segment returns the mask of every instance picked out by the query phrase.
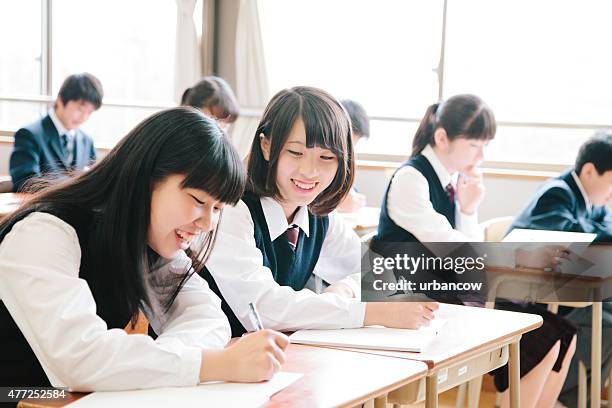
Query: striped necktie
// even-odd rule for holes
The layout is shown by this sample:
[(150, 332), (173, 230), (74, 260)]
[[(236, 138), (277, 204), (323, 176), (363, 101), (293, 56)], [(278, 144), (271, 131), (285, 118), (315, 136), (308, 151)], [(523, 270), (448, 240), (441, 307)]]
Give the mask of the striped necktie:
[(449, 182), (445, 189), (447, 195), (451, 204), (453, 204), (455, 201), (455, 196), (456, 194), (455, 189), (452, 184), (452, 183)]
[(294, 252), (296, 248), (299, 235), (299, 228), (297, 225), (293, 224), (287, 230), (287, 238), (290, 245)]
[(74, 159), (74, 136), (68, 133), (61, 136), (62, 147), (67, 161), (70, 167), (72, 167)]

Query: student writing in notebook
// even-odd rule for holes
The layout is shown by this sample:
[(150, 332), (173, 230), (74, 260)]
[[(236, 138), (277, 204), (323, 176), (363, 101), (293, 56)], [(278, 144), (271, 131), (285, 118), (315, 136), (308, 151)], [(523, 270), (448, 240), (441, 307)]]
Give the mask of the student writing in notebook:
[[(254, 382), (270, 378), (284, 360), (284, 348), (288, 342), (286, 336), (266, 329), (244, 337), (228, 348), (230, 329), (219, 300), (197, 274), (212, 247), (217, 222), (224, 205), (238, 202), (247, 179), (240, 158), (213, 120), (190, 108), (175, 108), (155, 114), (138, 125), (92, 170), (62, 184), (42, 190), (0, 224), (0, 386), (66, 386), (78, 391), (94, 391), (194, 385), (207, 380)], [(133, 323), (140, 309), (144, 312), (157, 336), (129, 335), (122, 329), (131, 319)], [(191, 241), (199, 236), (203, 245), (197, 249), (190, 249)]]
[(234, 337), (254, 328), (248, 318), (248, 302), (255, 302), (265, 327), (279, 330), (293, 330), (309, 328), (352, 328), (367, 325), (413, 328), (428, 324), (438, 306), (434, 303), (359, 303), (360, 243), (358, 237), (333, 211), (346, 195), (351, 187), (354, 175), (354, 157), (349, 119), (338, 101), (324, 91), (308, 87), (296, 87), (281, 91), (273, 97), (264, 112), (254, 138), (248, 160), (248, 189), (236, 206), (227, 207), (217, 235), (216, 246), (207, 263), (205, 276), (212, 288), (222, 297), (224, 310), (229, 317)]
[[(496, 123), (492, 110), (477, 96), (464, 94), (451, 97), (447, 100), (430, 106), (427, 110), (414, 137), (412, 156), (393, 174), (383, 200), (378, 233), (372, 246), (376, 249), (385, 243), (402, 242), (422, 242), (426, 247), (428, 242), (458, 242), (479, 241), (483, 239), (483, 234), (478, 225), (477, 210), (484, 196), (481, 171), (477, 167), (483, 159), (485, 146), (495, 137)], [(562, 318), (532, 305), (504, 304), (503, 309), (541, 314), (544, 320), (543, 328), (524, 334), (521, 340), (521, 407), (553, 407), (564, 380), (575, 346), (575, 329)], [(495, 382), (499, 391), (504, 391), (504, 406), (509, 405), (507, 367), (495, 371)]]
[[(586, 141), (579, 150), (573, 167), (565, 171), (559, 176), (546, 182), (538, 191), (534, 197), (514, 221), (509, 230), (520, 228), (593, 233), (597, 233), (596, 242), (612, 242), (612, 213), (606, 206), (612, 202), (612, 130), (601, 130)], [(578, 357), (586, 366), (590, 374), (590, 361), (592, 321), (592, 307), (587, 308), (565, 309), (561, 308), (559, 312), (578, 327), (579, 331), (577, 341), (576, 358), (572, 360), (567, 379), (564, 384), (560, 400), (569, 406), (577, 405)], [(612, 302), (604, 302), (602, 306), (603, 312), (602, 372), (607, 373), (612, 359), (612, 343), (609, 338), (612, 334)]]

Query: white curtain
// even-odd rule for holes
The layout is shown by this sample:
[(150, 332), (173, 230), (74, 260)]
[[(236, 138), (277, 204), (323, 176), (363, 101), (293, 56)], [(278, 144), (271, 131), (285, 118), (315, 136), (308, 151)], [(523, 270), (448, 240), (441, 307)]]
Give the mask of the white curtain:
[[(253, 0), (239, 0), (239, 6), (236, 27), (235, 52), (236, 82), (236, 95), (242, 110), (246, 112), (263, 109), (270, 98), (267, 73), (265, 62), (257, 1)], [(241, 156), (245, 157), (249, 150), (260, 118), (248, 117), (242, 115), (234, 125), (232, 131), (232, 139)]]
[(177, 12), (175, 66), (175, 92), (177, 103), (180, 102), (180, 98), (183, 92), (187, 87), (191, 86), (199, 80), (201, 76), (201, 50), (198, 41), (195, 24), (193, 16), (197, 0), (176, 0)]

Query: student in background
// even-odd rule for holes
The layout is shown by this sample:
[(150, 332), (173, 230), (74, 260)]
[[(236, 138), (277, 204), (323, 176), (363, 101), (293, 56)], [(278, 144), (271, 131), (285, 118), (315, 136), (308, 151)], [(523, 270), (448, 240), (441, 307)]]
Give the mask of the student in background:
[[(612, 213), (606, 206), (612, 202), (612, 130), (604, 130), (598, 132), (583, 144), (578, 153), (574, 167), (565, 171), (558, 177), (550, 180), (541, 187), (532, 200), (514, 221), (509, 230), (520, 228), (593, 233), (597, 234), (596, 241), (605, 242), (612, 242)], [(578, 360), (584, 361), (589, 374), (591, 358), (592, 307), (572, 309), (561, 309), (559, 313), (564, 315), (578, 327), (576, 358), (572, 360), (567, 380), (564, 385), (560, 400), (569, 406), (577, 406)], [(602, 373), (608, 373), (612, 354), (612, 302), (603, 302), (603, 312)]]
[[(370, 129), (369, 119), (367, 113), (361, 104), (355, 101), (347, 99), (345, 99), (340, 101), (340, 102), (349, 115), (351, 126), (353, 147), (355, 147), (362, 138), (366, 139), (369, 137)], [(351, 188), (349, 193), (337, 208), (339, 212), (355, 212), (366, 205), (366, 197), (364, 194), (358, 193), (354, 187)]]
[[(212, 247), (217, 222), (224, 205), (236, 203), (242, 194), (246, 178), (242, 161), (214, 122), (191, 108), (174, 108), (155, 114), (138, 125), (93, 169), (61, 184), (40, 191), (0, 224), (0, 386), (66, 386), (76, 391), (95, 391), (195, 385), (202, 381), (215, 380), (255, 382), (270, 378), (284, 360), (283, 350), (288, 343), (286, 336), (266, 329), (245, 337), (225, 349), (231, 331), (217, 298), (198, 274)], [(144, 335), (128, 335), (121, 329), (131, 320), (134, 324), (139, 310), (143, 311), (157, 335), (157, 339)], [(200, 250), (190, 248), (191, 241), (199, 236), (204, 240)]]
[(597, 241), (612, 241), (612, 213), (606, 206), (612, 202), (612, 130), (598, 132), (581, 146), (574, 167), (563, 172), (560, 176), (549, 181), (538, 191), (532, 200), (514, 221), (509, 229), (520, 228), (580, 232), (597, 234)]
[(277, 330), (294, 330), (306, 328), (352, 328), (367, 325), (412, 328), (427, 325), (438, 305), (434, 303), (361, 303), (359, 281), (361, 252), (359, 237), (333, 212), (351, 188), (354, 174), (354, 160), (349, 119), (337, 100), (324, 91), (309, 87), (296, 87), (281, 91), (274, 96), (265, 110), (252, 143), (247, 168), (249, 180), (246, 192), (236, 206), (227, 208), (217, 236), (216, 245), (206, 265), (205, 276), (213, 290), (222, 297), (222, 306), (230, 320), (233, 335), (237, 336), (254, 328), (248, 318), (248, 302), (255, 302), (265, 326)]
[[(393, 174), (383, 200), (378, 233), (372, 244), (375, 250), (384, 243), (405, 242), (445, 242), (483, 241), (483, 234), (478, 225), (477, 213), (478, 207), (484, 196), (481, 171), (477, 168), (484, 157), (484, 148), (495, 136), (496, 124), (493, 112), (481, 99), (473, 95), (458, 95), (429, 107), (414, 136), (412, 156)], [(525, 334), (521, 340), (521, 407), (551, 407), (555, 404), (568, 369), (575, 346), (575, 329), (562, 318), (535, 306), (504, 303), (500, 308), (516, 311), (541, 314), (545, 324), (539, 329)], [(509, 405), (507, 365), (495, 371), (495, 382), (498, 390), (504, 392), (504, 405)]]
[(239, 115), (239, 106), (233, 91), (230, 86), (224, 79), (214, 76), (206, 76), (193, 86), (185, 90), (180, 101), (182, 106), (190, 106), (199, 109), (207, 116), (216, 120), (221, 129), (227, 132), (231, 124), (235, 122)]
[(92, 138), (79, 129), (82, 124), (87, 121), (92, 112), (100, 108), (102, 103), (103, 93), (100, 81), (90, 73), (73, 74), (66, 78), (60, 89), (53, 107), (45, 117), (17, 131), (14, 136), (14, 144), (9, 164), (13, 185), (13, 190), (17, 192), (22, 190), (29, 179), (43, 176), (58, 177), (76, 171), (80, 171), (93, 164), (96, 159), (96, 153)]

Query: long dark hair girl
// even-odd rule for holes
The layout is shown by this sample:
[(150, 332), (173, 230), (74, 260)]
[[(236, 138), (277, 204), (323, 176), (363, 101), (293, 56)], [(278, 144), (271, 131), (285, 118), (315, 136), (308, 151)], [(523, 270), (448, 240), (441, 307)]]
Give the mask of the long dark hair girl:
[(92, 269), (96, 276), (105, 276), (105, 282), (112, 282), (112, 288), (106, 288), (118, 302), (118, 307), (131, 313), (133, 323), (142, 304), (156, 311), (161, 304), (167, 311), (188, 278), (202, 267), (213, 245), (216, 230), (207, 233), (198, 249), (186, 251), (192, 260), (192, 266), (169, 285), (168, 296), (159, 301), (151, 298), (148, 288), (148, 278), (152, 267), (159, 257), (147, 245), (150, 222), (152, 188), (167, 177), (176, 174), (185, 175), (181, 187), (200, 189), (223, 203), (234, 204), (241, 198), (246, 181), (246, 174), (240, 157), (214, 121), (195, 109), (182, 107), (161, 111), (144, 120), (117, 144), (108, 155), (89, 171), (55, 185), (47, 185), (34, 194), (14, 213), (0, 223), (0, 241), (10, 230), (14, 224), (32, 212), (47, 212), (64, 219), (75, 213), (92, 213), (92, 222), (86, 247), (80, 249), (89, 256), (88, 268)]

